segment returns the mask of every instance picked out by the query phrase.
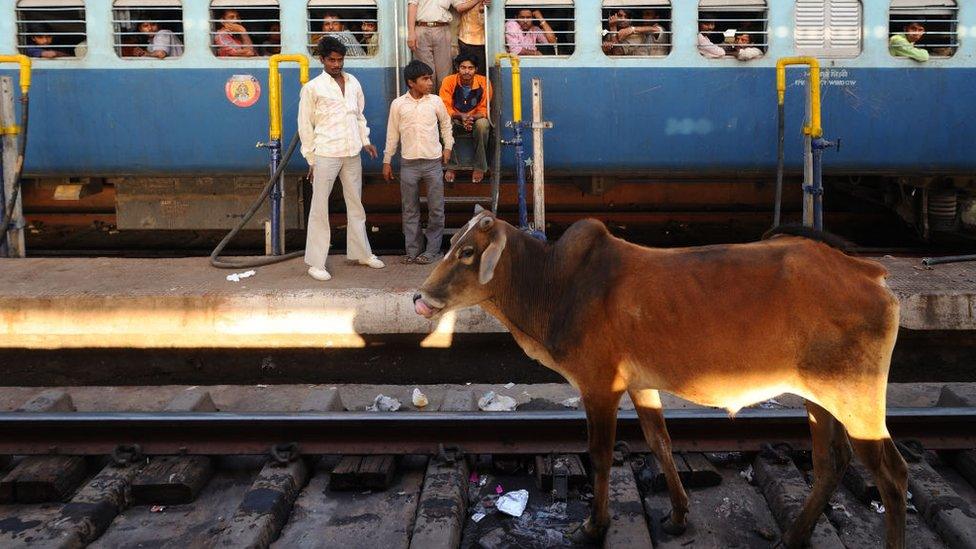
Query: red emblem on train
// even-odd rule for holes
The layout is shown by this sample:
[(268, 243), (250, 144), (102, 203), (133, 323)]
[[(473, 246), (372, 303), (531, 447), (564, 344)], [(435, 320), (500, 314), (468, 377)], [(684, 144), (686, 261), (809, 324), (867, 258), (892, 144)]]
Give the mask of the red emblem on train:
[(256, 103), (260, 97), (261, 93), (261, 88), (257, 79), (251, 75), (233, 75), (227, 81), (225, 85), (225, 93), (228, 100), (236, 106), (244, 108), (249, 107)]

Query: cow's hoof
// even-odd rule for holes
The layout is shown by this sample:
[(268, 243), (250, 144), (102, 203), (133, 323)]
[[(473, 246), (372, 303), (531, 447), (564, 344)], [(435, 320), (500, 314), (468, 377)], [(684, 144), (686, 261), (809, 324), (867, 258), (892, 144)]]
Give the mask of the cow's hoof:
[(679, 536), (685, 533), (687, 529), (687, 524), (679, 524), (674, 521), (671, 517), (668, 517), (662, 521), (662, 529), (668, 534), (672, 536)]
[(680, 523), (674, 521), (673, 512), (669, 512), (669, 514), (661, 520), (663, 531), (672, 536), (678, 536), (684, 534), (687, 529), (687, 521)]
[(588, 518), (587, 520), (565, 535), (572, 544), (589, 544), (602, 541), (608, 528), (605, 526), (601, 528), (593, 525)]

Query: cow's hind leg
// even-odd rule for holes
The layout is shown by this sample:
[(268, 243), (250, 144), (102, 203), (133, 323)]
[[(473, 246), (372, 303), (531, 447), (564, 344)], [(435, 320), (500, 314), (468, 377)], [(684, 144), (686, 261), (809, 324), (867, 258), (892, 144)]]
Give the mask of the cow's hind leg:
[(847, 435), (843, 425), (826, 410), (813, 402), (806, 402), (813, 444), (813, 462), (814, 484), (801, 512), (793, 524), (784, 535), (783, 540), (785, 545), (790, 548), (801, 547), (808, 539), (825, 506), (848, 467), (852, 454)]
[(906, 498), (907, 486), (907, 465), (889, 436), (879, 439), (858, 439), (852, 435), (851, 440), (856, 454), (861, 461), (872, 473), (885, 506), (886, 548), (900, 549), (905, 546)]
[(591, 514), (583, 526), (582, 533), (587, 539), (601, 539), (609, 524), (609, 479), (617, 420), (617, 409), (622, 392), (607, 391), (583, 393), (582, 400), (585, 408), (587, 419), (589, 450), (593, 473), (593, 496)]
[(670, 515), (663, 525), (663, 529), (669, 534), (678, 535), (684, 532), (687, 527), (688, 497), (681, 483), (673, 457), (671, 441), (666, 426), (659, 391), (652, 389), (630, 390), (629, 393), (635, 405), (643, 433), (649, 447), (657, 458), (665, 475), (672, 506)]

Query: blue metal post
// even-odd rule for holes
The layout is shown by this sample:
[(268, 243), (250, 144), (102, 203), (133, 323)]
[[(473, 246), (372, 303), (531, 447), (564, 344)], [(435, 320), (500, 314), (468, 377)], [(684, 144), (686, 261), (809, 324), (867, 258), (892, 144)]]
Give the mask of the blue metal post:
[[(282, 183), (280, 178), (272, 186), (269, 197), (271, 212), (271, 245), (272, 255), (281, 255), (281, 215)], [(273, 175), (277, 169), (281, 159), (281, 142), (278, 138), (267, 143), (270, 151), (270, 174)]]
[(518, 199), (518, 216), (519, 228), (525, 230), (528, 228), (527, 212), (527, 201), (525, 193), (525, 172), (523, 144), (521, 133), (521, 123), (513, 123), (514, 137), (512, 144), (515, 146), (517, 191)]
[(839, 150), (839, 140), (835, 143), (821, 137), (811, 140), (811, 149), (813, 157), (813, 170), (812, 179), (809, 186), (804, 188), (804, 192), (812, 194), (813, 200), (813, 227), (817, 230), (823, 230), (823, 196), (822, 173), (822, 163), (823, 151), (836, 145)]

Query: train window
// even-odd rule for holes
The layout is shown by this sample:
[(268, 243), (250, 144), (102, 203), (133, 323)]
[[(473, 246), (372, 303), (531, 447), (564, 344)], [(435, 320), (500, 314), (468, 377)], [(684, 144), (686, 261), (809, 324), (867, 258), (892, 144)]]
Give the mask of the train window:
[(19, 0), (16, 5), (16, 17), (18, 44), (17, 50), (30, 57), (44, 59), (67, 58), (81, 58), (87, 53), (86, 27), (84, 3), (80, 0)]
[(506, 51), (522, 56), (533, 55), (571, 55), (575, 50), (575, 9), (571, 0), (507, 0), (505, 12), (506, 21), (505, 28)]
[(183, 31), (182, 6), (178, 0), (116, 0), (113, 5), (114, 49), (120, 58), (145, 58), (168, 59), (181, 57), (183, 53)]
[(308, 45), (310, 53), (314, 56), (317, 43), (322, 36), (333, 36), (347, 46), (347, 57), (376, 56), (379, 46), (379, 34), (376, 3), (372, 0), (310, 0), (308, 7)]
[(717, 58), (730, 57), (745, 61), (762, 57), (768, 49), (767, 30), (768, 19), (766, 2), (762, 0), (701, 0), (699, 4), (699, 31), (697, 41), (699, 53), (706, 58)]
[(667, 56), (671, 48), (671, 10), (668, 0), (604, 0), (603, 27), (603, 37), (602, 48), (605, 54), (615, 56), (651, 56), (660, 57)]
[[(958, 16), (958, 6), (954, 0), (892, 0), (890, 7), (889, 30), (890, 51), (894, 56), (914, 58), (923, 62), (930, 55), (934, 57), (952, 57), (958, 48), (957, 32)], [(924, 54), (916, 50), (924, 50)]]
[(852, 58), (858, 56), (861, 50), (861, 5), (859, 0), (796, 0), (794, 43), (797, 54), (826, 58)]
[(278, 0), (213, 0), (210, 7), (211, 49), (215, 56), (224, 58), (269, 56), (281, 52), (281, 37)]

